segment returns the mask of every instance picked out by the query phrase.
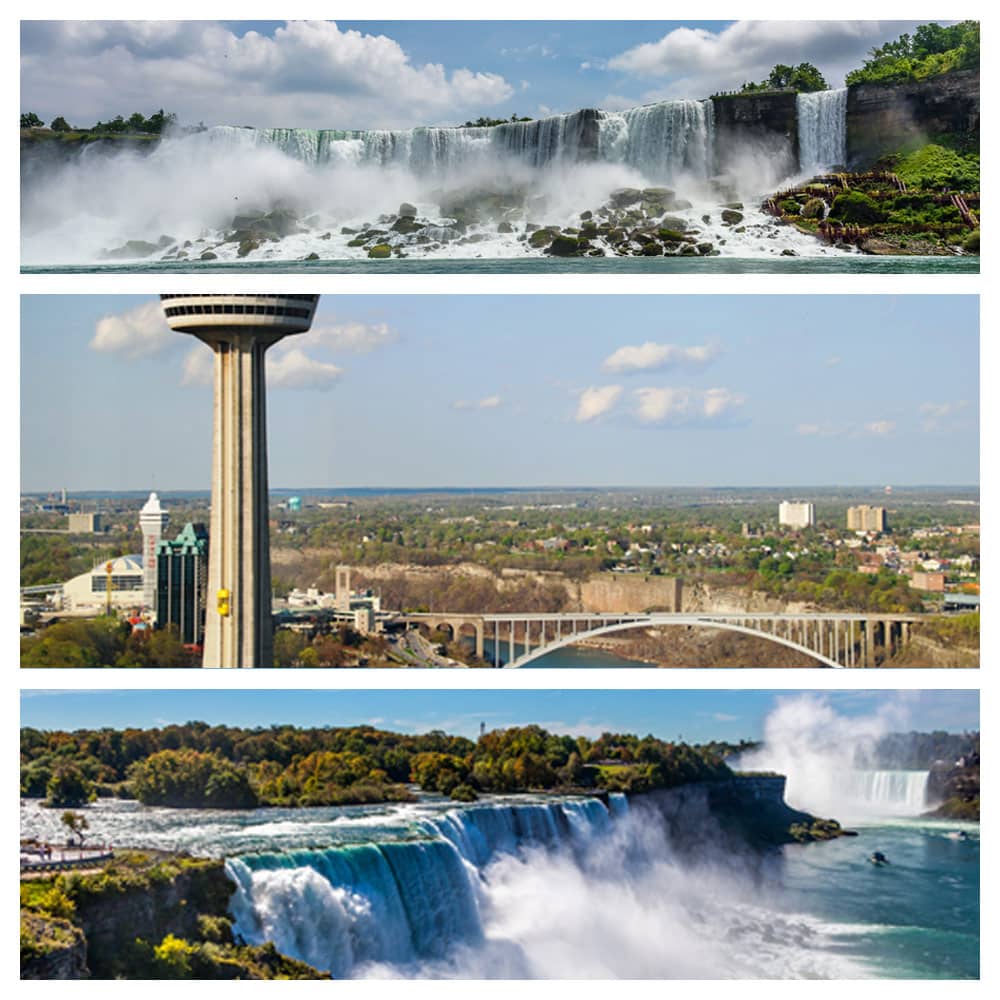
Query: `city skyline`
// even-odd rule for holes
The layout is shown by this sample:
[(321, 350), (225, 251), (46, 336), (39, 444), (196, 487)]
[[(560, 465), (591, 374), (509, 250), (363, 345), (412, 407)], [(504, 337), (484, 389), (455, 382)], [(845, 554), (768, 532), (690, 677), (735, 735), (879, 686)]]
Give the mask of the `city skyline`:
[(84, 691), (79, 692), (28, 690), (21, 693), (21, 725), (44, 729), (119, 727), (149, 728), (198, 720), (211, 724), (250, 727), (280, 725), (349, 727), (366, 724), (385, 729), (413, 733), (439, 729), (474, 739), (482, 722), (489, 729), (535, 724), (554, 732), (595, 738), (605, 731), (653, 735), (663, 739), (696, 742), (761, 738), (766, 718), (780, 708), (794, 710), (803, 720), (826, 717), (873, 732), (943, 729), (958, 732), (979, 728), (979, 694), (973, 690), (854, 690), (807, 692), (792, 690), (575, 690), (467, 691), (418, 689), (373, 691), (206, 690)]
[(815, 63), (832, 87), (842, 87), (845, 73), (860, 66), (871, 49), (914, 29), (921, 21), (326, 21), (245, 21), (23, 21), (21, 28), (21, 111), (33, 111), (47, 121), (59, 114), (78, 126), (159, 107), (178, 114), (181, 123), (356, 129), (452, 125), (484, 115), (538, 117), (597, 106), (611, 111), (669, 98), (701, 98), (765, 78), (775, 64)]
[[(272, 488), (601, 487), (959, 485), (978, 484), (978, 302), (974, 296), (404, 296), (325, 296), (311, 332), (273, 348), (268, 369)], [(22, 299), (22, 491), (197, 491), (208, 489), (211, 442), (210, 350), (168, 330), (154, 298), (133, 296), (27, 296)]]

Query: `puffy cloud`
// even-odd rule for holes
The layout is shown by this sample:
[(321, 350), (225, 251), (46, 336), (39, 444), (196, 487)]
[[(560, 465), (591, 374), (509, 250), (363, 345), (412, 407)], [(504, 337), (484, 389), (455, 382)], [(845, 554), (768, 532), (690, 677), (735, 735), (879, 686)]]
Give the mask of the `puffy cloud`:
[(642, 78), (669, 78), (669, 83), (662, 89), (645, 93), (644, 100), (706, 96), (716, 90), (738, 88), (744, 81), (764, 79), (776, 63), (797, 64), (805, 60), (817, 65), (831, 85), (840, 86), (847, 70), (860, 65), (871, 48), (914, 28), (920, 21), (737, 21), (718, 32), (680, 26), (656, 41), (638, 45), (607, 60), (609, 69)]
[(593, 386), (585, 388), (580, 394), (575, 416), (575, 420), (580, 423), (590, 422), (610, 411), (618, 401), (624, 388), (619, 385), (610, 385), (608, 386)]
[(180, 338), (167, 326), (159, 300), (143, 304), (121, 314), (102, 317), (97, 323), (94, 337), (90, 343), (91, 349), (101, 352), (121, 354), (131, 360), (154, 355), (180, 342)]
[[(22, 22), (22, 102), (46, 119), (60, 113), (78, 125), (139, 108), (150, 114), (150, 94), (157, 104), (178, 113), (182, 122), (315, 127), (403, 127), (453, 120), (468, 112), (506, 101), (516, 91), (501, 75), (462, 68), (449, 71), (439, 63), (414, 64), (402, 46), (390, 37), (340, 29), (334, 21), (290, 21), (269, 36), (253, 30), (239, 34), (221, 23), (204, 21), (163, 22), (147, 21), (103, 22)], [(253, 108), (253, 121), (247, 121), (247, 107)]]
[(682, 366), (696, 368), (703, 368), (720, 355), (722, 349), (716, 344), (706, 344), (687, 347), (673, 344), (665, 344), (648, 341), (643, 344), (634, 346), (623, 346), (607, 357), (602, 364), (602, 369), (607, 372), (617, 374), (627, 374)]
[(734, 415), (746, 403), (746, 396), (725, 388), (712, 388), (704, 391), (685, 388), (659, 387), (644, 387), (633, 391), (636, 418), (642, 423), (653, 425), (703, 425), (723, 422)]
[[(269, 352), (265, 359), (268, 386), (278, 388), (327, 390), (344, 375), (343, 369), (333, 364), (310, 357), (301, 348), (293, 347), (286, 350)], [(184, 359), (181, 383), (186, 386), (211, 386), (213, 381), (214, 357), (211, 350), (200, 344), (192, 348)]]
[(334, 364), (326, 362), (310, 357), (301, 349), (295, 347), (267, 358), (267, 377), (269, 385), (282, 388), (327, 390), (343, 376), (343, 369)]
[(335, 353), (343, 352), (360, 354), (369, 353), (379, 348), (395, 343), (398, 339), (397, 333), (385, 322), (372, 324), (356, 321), (349, 321), (337, 324), (314, 326), (308, 333), (296, 337), (293, 343), (321, 346)]
[(820, 425), (812, 423), (803, 423), (796, 426), (796, 433), (803, 436), (813, 436), (818, 435), (823, 431)]
[(502, 396), (495, 394), (476, 400), (459, 400), (453, 403), (453, 408), (459, 410), (486, 410), (499, 408), (503, 402)]

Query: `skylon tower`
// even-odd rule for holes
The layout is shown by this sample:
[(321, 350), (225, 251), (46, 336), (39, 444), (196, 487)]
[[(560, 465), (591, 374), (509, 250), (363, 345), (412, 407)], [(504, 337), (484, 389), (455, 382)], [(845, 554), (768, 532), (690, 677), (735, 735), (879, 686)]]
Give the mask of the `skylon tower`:
[(208, 589), (203, 660), (203, 667), (269, 667), (273, 665), (273, 640), (269, 546), (265, 384), (265, 354), (268, 348), (286, 336), (309, 330), (319, 295), (161, 295), (167, 323), (175, 331), (196, 336), (214, 351), (214, 416)]

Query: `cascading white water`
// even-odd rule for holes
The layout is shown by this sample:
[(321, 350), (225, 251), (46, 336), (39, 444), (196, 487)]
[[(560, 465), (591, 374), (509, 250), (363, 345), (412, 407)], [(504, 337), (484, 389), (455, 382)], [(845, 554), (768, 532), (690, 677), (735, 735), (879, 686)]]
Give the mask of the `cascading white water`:
[(479, 900), (479, 872), (496, 857), (534, 849), (579, 849), (609, 830), (612, 814), (621, 817), (628, 813), (626, 798), (618, 795), (610, 809), (597, 799), (469, 807), (420, 821), (428, 839), (372, 843), (229, 858), (225, 866), (237, 887), (231, 902), (235, 933), (249, 942), (274, 941), (280, 950), (340, 977), (351, 976), (359, 966), (372, 963), (402, 964), (440, 959), (458, 946), (474, 946), (484, 938)]
[(657, 103), (620, 112), (602, 112), (599, 122), (598, 157), (602, 161), (624, 163), (637, 169), (651, 181), (673, 181), (682, 174), (701, 181), (713, 174), (714, 148), (714, 107), (712, 101), (677, 100)]
[(802, 173), (817, 174), (846, 163), (846, 124), (847, 88), (840, 89), (798, 94), (796, 99), (799, 147), (799, 168)]
[(857, 803), (873, 814), (885, 816), (909, 817), (918, 815), (928, 809), (927, 792), (929, 773), (925, 771), (889, 770), (860, 770), (846, 772), (844, 776), (844, 792), (850, 801)]

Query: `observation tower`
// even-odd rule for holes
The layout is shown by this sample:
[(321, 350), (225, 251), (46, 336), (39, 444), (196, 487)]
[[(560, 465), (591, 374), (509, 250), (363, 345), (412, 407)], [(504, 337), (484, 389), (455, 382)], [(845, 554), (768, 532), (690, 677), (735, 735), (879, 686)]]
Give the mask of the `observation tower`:
[(161, 295), (161, 299), (168, 325), (177, 332), (194, 335), (214, 352), (214, 413), (208, 592), (206, 613), (203, 667), (273, 667), (272, 603), (269, 546), (266, 424), (265, 351), (282, 338), (309, 330), (319, 295), (241, 295)]

